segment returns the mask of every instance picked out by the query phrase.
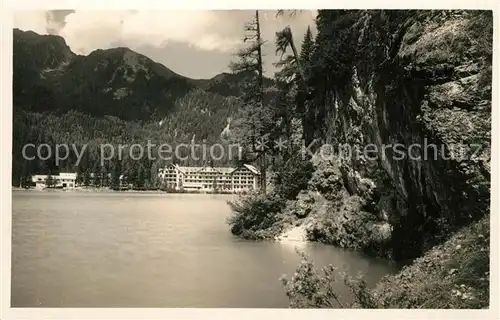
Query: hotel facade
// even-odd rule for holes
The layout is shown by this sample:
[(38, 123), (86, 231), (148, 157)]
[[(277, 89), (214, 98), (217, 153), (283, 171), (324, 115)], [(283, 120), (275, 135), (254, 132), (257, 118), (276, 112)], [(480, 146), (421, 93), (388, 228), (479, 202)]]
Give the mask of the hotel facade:
[(226, 167), (213, 167), (209, 166), (203, 167), (184, 167), (176, 165), (170, 165), (164, 168), (159, 169), (158, 175), (167, 189), (188, 191), (209, 192), (220, 192), (237, 193), (254, 191), (258, 190), (260, 173), (254, 166), (245, 164), (238, 168)]

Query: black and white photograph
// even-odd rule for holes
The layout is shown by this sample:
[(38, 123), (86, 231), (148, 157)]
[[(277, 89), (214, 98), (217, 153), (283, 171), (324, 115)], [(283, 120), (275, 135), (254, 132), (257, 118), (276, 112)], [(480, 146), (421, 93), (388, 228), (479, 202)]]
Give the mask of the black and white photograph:
[(11, 135), (6, 137), (9, 172), (3, 172), (10, 211), (1, 213), (10, 221), (9, 246), (10, 271), (7, 309), (131, 308), (318, 309), (469, 309), (497, 311), (491, 296), (498, 277), (490, 259), (490, 244), (492, 167), (492, 108), (498, 84), (494, 67), (494, 9), (335, 9), (157, 10), (135, 9), (85, 10), (79, 9), (19, 10), (12, 12), (11, 41), (11, 67), (12, 100), (1, 106), (13, 110), (1, 121), (11, 124)]

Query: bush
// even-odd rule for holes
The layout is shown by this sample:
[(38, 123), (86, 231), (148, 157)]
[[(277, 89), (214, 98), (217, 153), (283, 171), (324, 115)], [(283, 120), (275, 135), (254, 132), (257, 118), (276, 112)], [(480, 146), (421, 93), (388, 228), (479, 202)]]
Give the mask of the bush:
[(333, 288), (333, 284), (337, 281), (335, 273), (337, 269), (330, 265), (324, 267), (319, 274), (315, 269), (313, 264), (304, 253), (297, 252), (302, 258), (301, 262), (297, 268), (293, 277), (289, 280), (285, 277), (280, 278), (290, 302), (290, 308), (325, 308), (344, 307), (344, 304), (340, 301)]
[(313, 174), (309, 183), (312, 189), (318, 191), (325, 196), (328, 200), (336, 200), (340, 198), (345, 194), (345, 190), (343, 182), (342, 175), (340, 169), (340, 165), (339, 161), (331, 162), (317, 160), (315, 164), (316, 169)]
[(285, 207), (286, 201), (271, 194), (249, 194), (251, 195), (243, 196), (237, 201), (228, 203), (233, 211), (233, 215), (228, 218), (227, 222), (231, 228), (232, 233), (247, 239), (263, 239), (273, 236), (265, 230), (270, 228), (280, 220), (279, 214)]
[(330, 308), (334, 307), (353, 308), (394, 308), (405, 309), (414, 308), (437, 309), (477, 309), (489, 307), (490, 285), (490, 236), (489, 215), (480, 221), (465, 228), (456, 233), (444, 244), (436, 246), (410, 265), (403, 268), (395, 275), (388, 275), (381, 279), (373, 289), (369, 289), (361, 276), (354, 279), (345, 274), (339, 274), (355, 298), (351, 302), (336, 293), (338, 280), (335, 267), (329, 265), (316, 272), (313, 263), (302, 253), (298, 253), (303, 257), (293, 277), (289, 280), (283, 277), (282, 282), (292, 308)]
[(276, 194), (285, 199), (294, 200), (302, 190), (306, 190), (314, 169), (310, 161), (305, 161), (298, 157), (290, 159), (283, 167), (281, 167), (277, 170), (274, 181), (274, 189)]
[(364, 205), (364, 200), (357, 196), (344, 197), (339, 203), (332, 203), (327, 212), (318, 217), (312, 225), (307, 230), (308, 238), (311, 240), (339, 246), (343, 248), (349, 248), (379, 255), (385, 255), (386, 246), (391, 238), (392, 228), (389, 223), (381, 221), (374, 214), (361, 210)]
[(458, 231), (446, 242), (431, 249), (423, 256), (417, 259), (410, 266), (404, 267), (397, 275), (384, 277), (372, 291), (377, 298), (377, 303), (382, 308), (429, 308), (433, 309), (456, 308), (476, 309), (489, 307), (489, 271), (490, 267), (489, 256), (489, 238), (490, 232), (489, 215), (480, 221)]
[[(312, 261), (302, 252), (297, 252), (302, 259), (295, 272), (292, 278), (289, 281), (284, 275), (281, 279), (286, 294), (289, 299), (291, 308), (348, 308), (352, 307), (375, 308), (375, 301), (367, 288), (366, 284), (361, 277), (353, 279), (345, 273), (338, 273), (337, 268), (332, 265), (324, 266), (318, 273)], [(336, 293), (336, 285), (341, 282), (352, 291), (354, 299), (353, 302), (341, 297)]]
[(301, 191), (297, 197), (293, 210), (293, 214), (298, 218), (304, 218), (308, 216), (309, 214), (313, 212), (315, 202), (317, 201), (315, 198), (314, 194), (310, 191)]

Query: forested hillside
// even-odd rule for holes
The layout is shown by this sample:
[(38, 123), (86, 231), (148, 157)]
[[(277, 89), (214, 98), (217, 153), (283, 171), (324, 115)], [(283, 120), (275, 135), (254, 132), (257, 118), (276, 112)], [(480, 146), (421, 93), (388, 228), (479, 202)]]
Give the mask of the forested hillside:
[[(117, 145), (138, 143), (145, 147), (148, 141), (154, 144), (168, 144), (173, 148), (180, 143), (227, 142), (221, 134), (230, 132), (231, 125), (241, 114), (239, 97), (245, 80), (249, 75), (243, 72), (234, 74), (224, 73), (210, 79), (190, 79), (177, 74), (160, 64), (127, 48), (117, 48), (105, 50), (97, 50), (85, 57), (72, 53), (62, 37), (51, 35), (40, 35), (33, 32), (14, 29), (14, 82), (14, 105), (13, 160), (12, 183), (16, 186), (29, 179), (32, 173), (54, 173), (63, 170), (96, 173), (101, 171), (118, 175), (122, 173), (132, 177), (147, 171), (147, 187), (156, 186), (154, 171), (168, 161), (152, 161), (145, 159), (141, 161), (132, 161), (126, 158), (119, 164), (112, 162), (101, 168), (99, 145), (109, 143)], [(86, 144), (92, 151), (87, 154), (84, 162), (75, 167), (77, 157), (72, 150), (68, 159), (56, 165), (54, 154), (47, 160), (28, 161), (22, 157), (22, 147), (31, 142), (36, 146), (46, 143), (54, 148), (56, 144), (76, 144), (78, 151)], [(187, 159), (184, 164), (207, 164), (208, 160)], [(265, 86), (273, 86), (273, 81), (265, 77)], [(229, 160), (224, 158), (218, 163), (227, 164)]]
[[(228, 123), (228, 119), (238, 116), (239, 103), (235, 97), (224, 97), (196, 89), (177, 101), (178, 111), (159, 121), (126, 121), (114, 116), (95, 117), (80, 111), (70, 111), (60, 114), (49, 112), (35, 112), (16, 110), (14, 114), (13, 133), (13, 184), (17, 186), (24, 181), (28, 181), (33, 173), (79, 172), (81, 175), (95, 173), (104, 176), (108, 173), (117, 178), (124, 173), (137, 188), (158, 188), (160, 185), (156, 178), (158, 169), (168, 163), (175, 162), (187, 165), (205, 165), (209, 162), (200, 157), (201, 151), (197, 149), (198, 160), (188, 157), (190, 150), (185, 150), (179, 155), (187, 160), (177, 159), (173, 151), (166, 154), (158, 154), (159, 146), (163, 144), (169, 145), (174, 150), (177, 145), (190, 143), (194, 138), (197, 144), (219, 142), (226, 145), (221, 134)], [(36, 147), (47, 143), (53, 152), (50, 156), (44, 148), (42, 156), (48, 160), (40, 160), (36, 154)], [(114, 155), (111, 160), (102, 161), (101, 150), (111, 150), (111, 147), (102, 147), (109, 144), (113, 145)], [(66, 151), (62, 145), (66, 145), (70, 148), (68, 158), (57, 163), (54, 153), (59, 143), (60, 157), (65, 157)], [(144, 155), (139, 160), (138, 149), (131, 152), (137, 160), (130, 158), (132, 144), (139, 144), (143, 149)], [(22, 150), (27, 143), (35, 146), (27, 149), (27, 157), (37, 157), (33, 160), (23, 159)], [(230, 159), (226, 157), (212, 163), (221, 165), (230, 163)], [(130, 146), (122, 151), (122, 157), (118, 158), (118, 145)], [(150, 159), (146, 153), (148, 143), (152, 145)], [(76, 167), (78, 156), (83, 149), (83, 157)], [(141, 183), (136, 184), (137, 175), (141, 175)], [(210, 110), (214, 105), (218, 105), (216, 110)], [(112, 186), (109, 180), (105, 185)]]

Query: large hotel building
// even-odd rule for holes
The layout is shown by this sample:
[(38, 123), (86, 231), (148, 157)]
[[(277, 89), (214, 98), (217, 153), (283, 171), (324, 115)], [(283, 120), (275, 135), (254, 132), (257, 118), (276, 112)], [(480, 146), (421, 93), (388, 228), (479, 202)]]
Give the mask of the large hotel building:
[(260, 172), (252, 165), (245, 164), (237, 168), (227, 167), (213, 167), (209, 166), (203, 167), (185, 167), (174, 165), (170, 165), (159, 170), (159, 176), (164, 182), (167, 188), (177, 190), (211, 192), (229, 192), (233, 193), (246, 192), (258, 190)]

